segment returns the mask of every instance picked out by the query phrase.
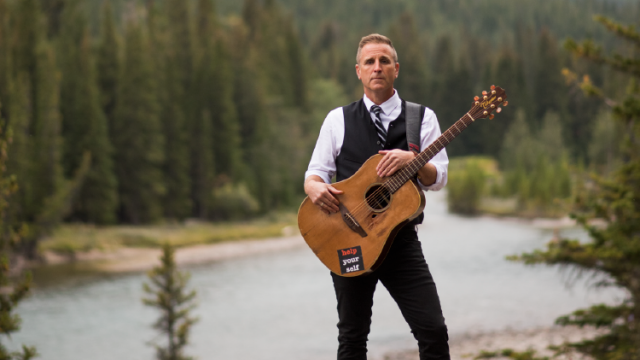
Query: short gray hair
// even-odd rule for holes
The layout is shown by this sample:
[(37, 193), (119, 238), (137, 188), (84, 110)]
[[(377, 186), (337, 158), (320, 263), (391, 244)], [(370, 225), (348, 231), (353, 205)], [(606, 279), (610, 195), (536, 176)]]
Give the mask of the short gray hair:
[(359, 63), (360, 58), (361, 54), (361, 50), (365, 45), (370, 43), (379, 44), (386, 44), (390, 46), (392, 50), (395, 63), (399, 62), (398, 61), (398, 56), (396, 51), (390, 39), (383, 35), (375, 33), (363, 37), (360, 41), (357, 52), (356, 58), (356, 62)]

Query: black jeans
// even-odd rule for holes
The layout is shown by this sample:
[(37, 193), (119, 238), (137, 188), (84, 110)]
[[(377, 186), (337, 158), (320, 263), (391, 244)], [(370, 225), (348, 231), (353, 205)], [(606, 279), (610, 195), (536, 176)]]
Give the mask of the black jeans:
[(413, 334), (417, 341), (421, 360), (430, 359), (444, 360), (449, 358), (448, 335), (435, 284), (425, 261), (417, 234), (412, 225), (402, 229), (396, 237), (386, 259), (378, 269), (369, 275), (349, 278), (332, 274), (338, 305), (339, 323), (338, 321), (339, 337), (338, 360), (366, 360), (366, 345), (370, 329), (374, 291), (378, 280), (382, 282), (398, 305)]

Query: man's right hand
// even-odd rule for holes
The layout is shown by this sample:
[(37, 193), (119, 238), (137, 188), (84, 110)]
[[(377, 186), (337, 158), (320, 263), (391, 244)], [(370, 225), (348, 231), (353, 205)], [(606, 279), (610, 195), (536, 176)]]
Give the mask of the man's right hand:
[(306, 179), (304, 187), (306, 193), (309, 197), (311, 201), (327, 214), (335, 213), (339, 211), (339, 200), (333, 195), (342, 194), (343, 192), (326, 183), (318, 175), (311, 175)]

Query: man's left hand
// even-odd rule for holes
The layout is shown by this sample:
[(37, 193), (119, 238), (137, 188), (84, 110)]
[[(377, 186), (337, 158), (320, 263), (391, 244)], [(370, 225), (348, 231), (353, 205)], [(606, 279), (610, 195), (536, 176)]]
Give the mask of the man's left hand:
[(407, 165), (415, 156), (413, 152), (409, 151), (405, 151), (398, 149), (392, 150), (385, 150), (379, 151), (379, 155), (380, 154), (384, 155), (382, 159), (379, 163), (376, 168), (377, 173), (379, 177), (385, 177), (393, 175), (397, 171), (401, 169)]

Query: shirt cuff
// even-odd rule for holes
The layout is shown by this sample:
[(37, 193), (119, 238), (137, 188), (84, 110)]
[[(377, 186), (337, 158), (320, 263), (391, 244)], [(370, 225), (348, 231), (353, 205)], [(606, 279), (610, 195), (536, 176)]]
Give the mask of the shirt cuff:
[(305, 174), (305, 182), (307, 178), (312, 175), (316, 175), (320, 177), (326, 184), (331, 184), (331, 177), (325, 172), (317, 170), (308, 170)]
[(418, 179), (419, 186), (425, 191), (437, 191), (442, 189), (446, 185), (447, 181), (447, 168), (439, 164), (432, 163), (436, 169), (436, 178), (435, 182), (431, 185), (427, 186), (423, 185)]

